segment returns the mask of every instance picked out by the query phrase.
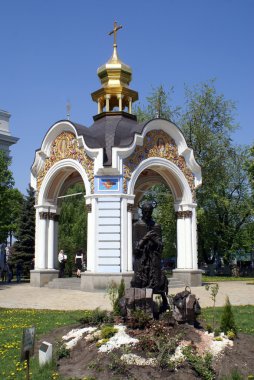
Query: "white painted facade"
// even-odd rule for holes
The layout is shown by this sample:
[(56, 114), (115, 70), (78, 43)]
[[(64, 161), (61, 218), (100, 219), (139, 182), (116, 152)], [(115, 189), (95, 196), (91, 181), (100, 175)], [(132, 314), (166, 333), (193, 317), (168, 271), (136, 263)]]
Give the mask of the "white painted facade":
[[(31, 275), (31, 281), (34, 286), (41, 286), (56, 275), (57, 271), (58, 208), (57, 199), (64, 183), (72, 173), (78, 172), (86, 190), (86, 203), (89, 208), (87, 227), (87, 271), (84, 276), (94, 275), (109, 278), (115, 275), (132, 274), (132, 221), (133, 211), (132, 207), (136, 208), (136, 200), (137, 182), (142, 172), (149, 169), (161, 176), (163, 180), (170, 188), (174, 197), (174, 206), (178, 216), (177, 221), (177, 270), (181, 272), (194, 272), (198, 270), (197, 257), (196, 206), (188, 181), (177, 165), (170, 161), (160, 157), (151, 157), (139, 162), (127, 184), (127, 193), (123, 188), (123, 178), (124, 174), (123, 163), (124, 159), (132, 154), (136, 146), (143, 146), (145, 135), (150, 131), (162, 130), (170, 136), (176, 143), (179, 155), (184, 157), (187, 166), (193, 174), (196, 188), (201, 184), (201, 169), (194, 159), (193, 152), (187, 145), (183, 136), (179, 129), (172, 123), (163, 119), (156, 119), (147, 123), (141, 135), (136, 135), (131, 146), (124, 148), (112, 147), (112, 167), (103, 167), (103, 154), (102, 149), (90, 149), (85, 143), (83, 136), (78, 136), (75, 126), (70, 121), (63, 121), (55, 124), (46, 135), (40, 150), (36, 152), (35, 160), (32, 167), (31, 184), (37, 190), (37, 180), (38, 174), (43, 168), (50, 155), (51, 146), (56, 137), (62, 133), (68, 131), (74, 134), (79, 145), (94, 162), (94, 170), (93, 175), (94, 191), (86, 169), (78, 161), (68, 158), (64, 158), (53, 165), (46, 173), (37, 195), (36, 216), (35, 270)], [(115, 190), (109, 189), (102, 191), (97, 185), (102, 177), (115, 179), (117, 185)], [(44, 276), (47, 280), (35, 279), (36, 276)]]

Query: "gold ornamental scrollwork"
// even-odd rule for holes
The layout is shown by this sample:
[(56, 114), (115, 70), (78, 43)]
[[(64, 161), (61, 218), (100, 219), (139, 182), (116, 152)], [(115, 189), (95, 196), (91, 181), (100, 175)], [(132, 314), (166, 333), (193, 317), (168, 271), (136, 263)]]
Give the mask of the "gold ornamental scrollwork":
[(174, 140), (163, 131), (161, 130), (155, 130), (148, 132), (144, 139), (143, 146), (137, 146), (132, 154), (123, 161), (123, 165), (124, 175), (123, 184), (124, 192), (127, 193), (127, 189), (128, 183), (134, 171), (138, 166), (141, 162), (148, 158), (155, 157), (160, 157), (172, 162), (181, 170), (187, 180), (193, 195), (193, 200), (195, 197), (195, 189), (194, 176), (190, 169), (187, 166), (184, 157), (179, 155), (177, 146)]
[(176, 212), (176, 215), (178, 219), (180, 219), (191, 218), (192, 216), (192, 211), (180, 211)]
[(49, 157), (45, 161), (44, 166), (38, 174), (37, 179), (37, 191), (39, 192), (42, 182), (50, 168), (56, 163), (64, 159), (72, 159), (78, 161), (86, 171), (91, 188), (92, 194), (94, 190), (94, 163), (92, 159), (87, 155), (84, 149), (79, 147), (78, 142), (76, 138), (73, 133), (67, 132), (62, 132), (53, 142), (51, 146), (50, 153)]

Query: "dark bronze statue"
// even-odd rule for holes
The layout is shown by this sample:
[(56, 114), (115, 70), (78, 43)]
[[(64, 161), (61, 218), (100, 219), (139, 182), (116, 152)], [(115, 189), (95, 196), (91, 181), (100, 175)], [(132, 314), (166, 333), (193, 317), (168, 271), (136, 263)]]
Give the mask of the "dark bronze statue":
[(164, 307), (167, 302), (166, 295), (168, 292), (168, 281), (164, 273), (161, 269), (161, 254), (163, 249), (161, 227), (152, 218), (153, 210), (157, 203), (145, 201), (141, 206), (142, 214), (142, 219), (133, 224), (133, 243), (134, 265), (134, 275), (130, 286), (137, 288), (149, 288), (153, 289), (154, 293), (161, 294), (163, 299)]

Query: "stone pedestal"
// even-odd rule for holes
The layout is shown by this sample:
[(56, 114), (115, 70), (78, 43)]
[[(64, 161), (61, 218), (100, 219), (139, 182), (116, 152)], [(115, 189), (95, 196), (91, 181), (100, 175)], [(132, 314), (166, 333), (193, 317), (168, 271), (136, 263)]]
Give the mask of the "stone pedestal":
[(58, 278), (58, 275), (59, 271), (54, 269), (48, 269), (50, 270), (45, 269), (43, 270), (31, 270), (30, 273), (30, 285), (36, 287), (42, 287), (46, 285), (49, 282), (56, 278)]
[(187, 286), (194, 287), (203, 285), (202, 284), (202, 275), (203, 271), (198, 269), (197, 270), (187, 269), (174, 269), (173, 272), (173, 278), (174, 278), (182, 282)]
[(123, 278), (125, 283), (125, 288), (131, 287), (130, 286), (130, 282), (133, 276), (133, 272), (123, 273), (97, 273), (91, 272), (85, 271), (87, 272), (81, 273), (81, 290), (84, 291), (90, 292), (99, 291), (104, 291), (113, 280), (118, 286)]

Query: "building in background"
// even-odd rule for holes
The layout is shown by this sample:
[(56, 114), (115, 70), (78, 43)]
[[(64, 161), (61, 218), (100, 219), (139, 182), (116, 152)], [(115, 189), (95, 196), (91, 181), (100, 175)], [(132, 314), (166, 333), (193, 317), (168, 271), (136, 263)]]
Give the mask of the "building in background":
[(10, 130), (9, 127), (9, 120), (11, 116), (11, 114), (3, 110), (0, 110), (0, 150), (4, 151), (7, 155), (9, 158), (10, 156), (10, 146), (14, 144), (16, 144), (19, 139), (19, 138), (11, 136)]

